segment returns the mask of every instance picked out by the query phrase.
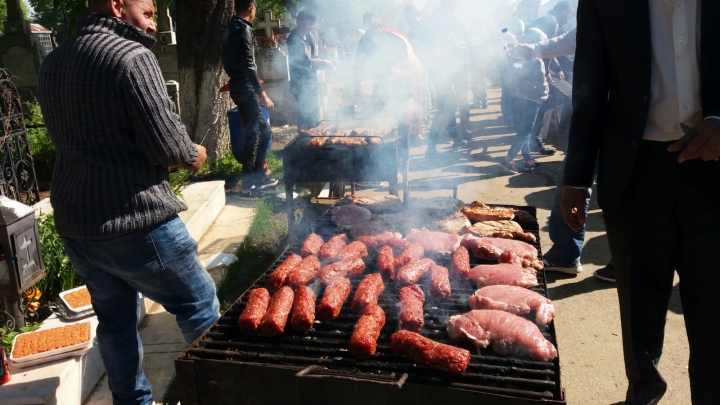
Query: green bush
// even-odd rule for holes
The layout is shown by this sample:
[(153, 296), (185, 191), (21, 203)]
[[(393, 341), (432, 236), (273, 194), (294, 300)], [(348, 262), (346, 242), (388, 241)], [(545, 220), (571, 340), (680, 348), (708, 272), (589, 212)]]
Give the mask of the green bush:
[(44, 120), (39, 104), (27, 103), (26, 108), (25, 121), (27, 127), (42, 127), (40, 128), (27, 128), (28, 141), (35, 166), (38, 181), (50, 181), (54, 164), (56, 159), (56, 152), (48, 133), (44, 127)]
[(40, 245), (46, 272), (46, 277), (35, 286), (42, 292), (41, 301), (44, 304), (57, 298), (60, 292), (74, 288), (83, 285), (84, 283), (80, 275), (76, 272), (65, 251), (61, 237), (57, 234), (53, 214), (40, 216), (37, 221)]

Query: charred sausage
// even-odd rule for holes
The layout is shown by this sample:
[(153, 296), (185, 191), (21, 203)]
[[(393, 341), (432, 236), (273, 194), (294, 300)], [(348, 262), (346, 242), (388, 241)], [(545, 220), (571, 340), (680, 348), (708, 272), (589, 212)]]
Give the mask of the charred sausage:
[(424, 293), (420, 287), (416, 285), (401, 288), (398, 296), (400, 307), (399, 323), (401, 329), (415, 332), (419, 332), (422, 328), (424, 324), (424, 313), (423, 308), (425, 297)]
[(355, 293), (351, 307), (352, 311), (360, 312), (364, 310), (366, 306), (373, 304), (377, 304), (380, 294), (384, 291), (385, 287), (381, 274), (375, 273), (366, 276), (360, 283)]
[(457, 375), (462, 374), (467, 368), (471, 359), (471, 353), (467, 350), (439, 343), (424, 337), (417, 333), (404, 330), (393, 334), (391, 337), (391, 350), (394, 354), (404, 356), (415, 363), (446, 372)]
[(385, 324), (385, 315), (383, 310), (378, 305), (372, 304), (366, 307), (362, 315), (355, 326), (349, 345), (349, 351), (352, 356), (359, 359), (366, 359), (371, 357), (375, 354), (377, 346), (377, 341), (380, 335), (382, 328)]
[(293, 307), (293, 312), (291, 320), (291, 325), (294, 331), (306, 334), (313, 326), (315, 319), (315, 313), (316, 295), (311, 289), (305, 286), (299, 286), (295, 295)]
[(380, 249), (377, 256), (377, 265), (378, 269), (384, 280), (388, 281), (394, 279), (395, 267), (392, 247), (386, 245), (381, 248)]

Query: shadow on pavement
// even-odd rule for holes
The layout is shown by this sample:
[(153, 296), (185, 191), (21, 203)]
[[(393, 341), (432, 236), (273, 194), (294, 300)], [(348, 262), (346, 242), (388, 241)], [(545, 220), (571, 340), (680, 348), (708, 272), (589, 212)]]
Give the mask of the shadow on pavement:
[(426, 191), (446, 189), (452, 189), (462, 184), (478, 181), (488, 176), (477, 175), (475, 176), (469, 176), (459, 177), (453, 176), (451, 177), (418, 179), (410, 181), (410, 187), (412, 191)]
[[(579, 282), (566, 284), (554, 287), (548, 288), (548, 295), (551, 300), (557, 301), (580, 295), (602, 290), (613, 289), (615, 288), (615, 284), (599, 280), (593, 277), (588, 277)], [(553, 284), (559, 279), (566, 279), (568, 276), (553, 274), (555, 273), (547, 273), (548, 283)]]

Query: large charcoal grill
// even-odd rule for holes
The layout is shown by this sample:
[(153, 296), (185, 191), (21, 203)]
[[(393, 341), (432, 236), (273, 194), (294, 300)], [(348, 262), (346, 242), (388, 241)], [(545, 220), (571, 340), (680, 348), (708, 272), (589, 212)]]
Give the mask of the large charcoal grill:
[[(350, 310), (351, 294), (337, 320), (329, 323), (317, 322), (307, 336), (292, 331), (288, 322), (285, 335), (278, 338), (240, 335), (236, 322), (246, 303), (248, 292), (244, 293), (217, 323), (176, 360), (176, 369), (182, 392), (182, 404), (250, 404), (257, 405), (310, 404), (377, 405), (459, 403), (465, 400), (488, 404), (566, 404), (560, 378), (559, 358), (549, 362), (497, 357), (490, 349), (479, 352), (474, 347), (464, 346), (474, 354), (465, 374), (454, 376), (419, 366), (390, 352), (390, 335), (398, 330), (396, 288), (388, 282), (379, 302), (386, 314), (387, 322), (378, 341), (378, 352), (371, 360), (362, 361), (352, 358), (346, 350), (355, 324), (360, 317)], [(452, 297), (436, 302), (429, 296), (427, 283), (419, 283), (426, 293), (424, 335), (439, 342), (456, 345), (447, 336), (444, 323), (450, 316), (468, 311), (467, 299), (476, 289), (470, 281), (453, 281)], [(341, 232), (325, 214), (317, 223), (315, 231), (326, 240)], [(270, 273), (292, 252), (298, 253), (301, 245), (292, 245), (278, 260), (251, 288), (263, 287)], [(553, 322), (549, 327), (541, 328), (546, 338), (558, 346)], [(544, 272), (538, 272), (540, 286), (535, 290), (547, 297), (547, 290)], [(373, 260), (368, 260), (365, 274), (377, 271)], [(439, 264), (448, 266), (450, 257), (439, 256), (434, 258)], [(539, 236), (536, 222), (525, 230)], [(363, 276), (351, 278), (354, 292)], [(535, 216), (535, 208), (523, 208)]]

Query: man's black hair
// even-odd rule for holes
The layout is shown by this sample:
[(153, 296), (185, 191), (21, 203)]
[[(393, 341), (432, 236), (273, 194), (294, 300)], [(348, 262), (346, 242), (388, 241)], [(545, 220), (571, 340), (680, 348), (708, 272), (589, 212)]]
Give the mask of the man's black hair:
[(236, 12), (242, 12), (246, 11), (252, 7), (253, 6), (258, 7), (257, 0), (235, 0), (235, 6), (234, 8)]
[(366, 12), (363, 16), (363, 24), (369, 24), (373, 22), (375, 18), (375, 16), (374, 14), (370, 12)]
[(299, 21), (307, 21), (316, 22), (317, 20), (317, 16), (313, 13), (307, 10), (303, 10), (301, 11), (300, 11), (297, 17), (298, 22)]
[(553, 11), (556, 12), (570, 12), (574, 10), (573, 6), (571, 5), (569, 1), (560, 1), (554, 6)]

